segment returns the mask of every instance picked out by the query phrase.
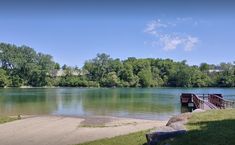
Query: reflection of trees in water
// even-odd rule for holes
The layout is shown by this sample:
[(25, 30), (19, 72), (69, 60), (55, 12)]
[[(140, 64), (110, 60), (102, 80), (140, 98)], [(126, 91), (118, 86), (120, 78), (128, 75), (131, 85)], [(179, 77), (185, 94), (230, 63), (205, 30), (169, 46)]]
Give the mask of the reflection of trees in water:
[(110, 89), (102, 88), (65, 88), (43, 89), (22, 89), (12, 88), (10, 89), (0, 89), (0, 114), (10, 114), (14, 115), (17, 114), (47, 114), (54, 113), (70, 115), (101, 115), (124, 114), (130, 115), (135, 114), (144, 114), (155, 115), (170, 114), (179, 113), (181, 110), (179, 97), (181, 92), (194, 92), (205, 93), (209, 91), (212, 92), (222, 92), (225, 96), (229, 94), (235, 94), (234, 89), (216, 89), (212, 88), (208, 89), (193, 89), (171, 88), (152, 88), (148, 89), (136, 88), (108, 88)]
[(170, 112), (174, 111), (175, 107), (173, 103), (172, 102), (173, 97), (159, 94), (149, 93), (140, 93), (136, 90), (138, 89), (103, 89), (101, 90), (97, 90), (84, 93), (83, 102), (83, 107), (85, 111), (94, 112), (94, 114), (101, 114), (106, 112), (109, 113), (116, 112), (139, 113), (163, 113)]
[(53, 111), (56, 106), (56, 102), (55, 98), (57, 97), (52, 98), (52, 93), (48, 93), (48, 89), (19, 89), (15, 88), (13, 89), (5, 89), (1, 90), (0, 103), (0, 110), (1, 114), (11, 115), (24, 114), (47, 114)]
[(175, 110), (174, 102), (174, 96), (167, 96), (164, 94), (156, 94), (150, 91), (142, 91), (142, 89), (133, 89), (129, 88), (125, 89), (89, 89), (67, 88), (59, 88), (57, 89), (8, 89), (0, 90), (1, 95), (0, 100), (0, 112), (6, 114), (48, 114), (57, 111), (62, 111), (62, 114), (67, 112), (68, 113), (71, 111), (77, 115), (81, 115), (78, 110), (80, 107), (85, 114), (89, 113), (97, 115), (102, 115), (115, 113), (119, 112), (130, 113), (160, 113), (171, 112)]

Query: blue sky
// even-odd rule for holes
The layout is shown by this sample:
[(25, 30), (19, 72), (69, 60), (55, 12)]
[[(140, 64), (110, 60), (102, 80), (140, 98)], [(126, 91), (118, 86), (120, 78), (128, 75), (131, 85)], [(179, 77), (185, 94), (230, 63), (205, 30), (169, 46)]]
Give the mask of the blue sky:
[(235, 31), (235, 10), (233, 10), (234, 2), (230, 1), (183, 1), (138, 0), (134, 1), (129, 0), (109, 1), (105, 0), (95, 1), (96, 0), (80, 1), (71, 0), (65, 1), (58, 1), (52, 0), (49, 2), (45, 0), (39, 1), (28, 0), (16, 1), (12, 0), (4, 1), (0, 1), (0, 42), (4, 42), (19, 45), (27, 45), (35, 49), (40, 52), (51, 54), (57, 62), (74, 66), (76, 65), (80, 67), (83, 65), (84, 61), (95, 57), (97, 53), (106, 53), (115, 58), (125, 59), (129, 57), (145, 58), (149, 57), (154, 58), (170, 58), (177, 61), (186, 60), (190, 64), (198, 64), (204, 62), (217, 64), (221, 62), (231, 62), (235, 61), (234, 53)]

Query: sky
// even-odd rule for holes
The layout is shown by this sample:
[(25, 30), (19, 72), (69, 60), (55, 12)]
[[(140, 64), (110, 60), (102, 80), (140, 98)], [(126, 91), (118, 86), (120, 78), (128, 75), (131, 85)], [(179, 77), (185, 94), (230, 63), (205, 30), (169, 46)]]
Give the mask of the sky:
[(106, 53), (115, 58), (125, 59), (129, 57), (144, 58), (169, 58), (178, 61), (186, 60), (189, 65), (197, 65), (203, 62), (218, 64), (221, 62), (231, 62), (235, 61), (235, 50), (234, 46), (235, 40), (235, 3), (231, 0), (215, 1), (217, 0), (174, 0), (93, 0), (43, 0), (39, 1), (33, 0), (0, 0), (0, 42), (15, 44), (19, 46), (26, 45), (31, 47), (40, 52), (52, 55), (55, 61), (67, 65), (82, 67), (85, 61), (94, 58), (97, 53)]

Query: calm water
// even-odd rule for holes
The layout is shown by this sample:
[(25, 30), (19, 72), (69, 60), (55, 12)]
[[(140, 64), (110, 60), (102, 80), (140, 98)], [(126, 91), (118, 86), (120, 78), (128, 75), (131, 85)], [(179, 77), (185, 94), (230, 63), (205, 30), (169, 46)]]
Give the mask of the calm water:
[(64, 115), (87, 116), (97, 115), (108, 116), (114, 116), (149, 119), (166, 119), (172, 115), (179, 114), (182, 110), (179, 98), (180, 94), (184, 92), (203, 93), (222, 93), (226, 98), (235, 100), (235, 88), (223, 89), (220, 88), (198, 89), (164, 88), (148, 88), (144, 89), (140, 88), (116, 88), (112, 89), (100, 88), (55, 88), (45, 89), (41, 88), (35, 89), (28, 89), (10, 88), (8, 89), (0, 89), (0, 114), (8, 115), (27, 114), (31, 115), (34, 114), (49, 114)]

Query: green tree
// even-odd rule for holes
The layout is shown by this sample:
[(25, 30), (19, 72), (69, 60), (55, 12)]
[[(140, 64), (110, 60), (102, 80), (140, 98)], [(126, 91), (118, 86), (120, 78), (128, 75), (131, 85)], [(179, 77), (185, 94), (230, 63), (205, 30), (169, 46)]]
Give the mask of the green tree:
[(34, 49), (27, 46), (23, 46), (17, 47), (18, 46), (2, 43), (0, 45), (0, 60), (2, 68), (7, 71), (7, 72), (11, 78), (12, 82), (11, 86), (18, 86), (22, 84), (23, 83), (26, 85), (39, 86), (43, 86), (48, 84), (48, 76), (50, 76), (50, 72), (54, 69), (55, 62), (52, 60), (52, 56), (40, 53), (37, 53)]
[(7, 75), (6, 71), (2, 69), (0, 69), (0, 87), (4, 87), (8, 85), (9, 85), (10, 81), (9, 82), (9, 77)]
[(109, 55), (103, 53), (101, 54), (97, 54), (97, 57), (91, 60), (85, 62), (85, 64), (83, 68), (88, 71), (88, 74), (91, 80), (98, 81), (99, 83), (102, 79), (103, 80), (105, 74), (109, 73), (110, 72), (109, 68), (110, 70), (110, 63), (112, 60)]
[(60, 70), (60, 64), (59, 63), (55, 63), (54, 69), (59, 70)]
[(150, 87), (152, 83), (152, 77), (151, 70), (149, 69), (142, 69), (138, 74), (140, 85), (143, 87)]
[(152, 80), (153, 78), (152, 85), (153, 87), (160, 86), (162, 86), (164, 83), (161, 77), (160, 76), (160, 71), (157, 67), (153, 66), (152, 69)]
[(102, 85), (108, 87), (115, 87), (119, 85), (120, 83), (120, 81), (117, 75), (116, 76), (116, 72), (109, 72), (102, 81)]
[(138, 76), (133, 74), (133, 65), (132, 67), (131, 63), (127, 62), (124, 62), (123, 66), (124, 64), (124, 66), (123, 70), (120, 76), (121, 80), (123, 86), (130, 87), (138, 87), (139, 85), (139, 78)]
[(12, 75), (10, 78), (11, 82), (10, 86), (13, 87), (19, 87), (23, 85), (23, 80), (17, 75)]
[(202, 72), (206, 72), (209, 71), (210, 67), (211, 66), (206, 63), (201, 63), (199, 68)]

